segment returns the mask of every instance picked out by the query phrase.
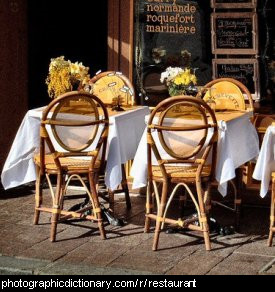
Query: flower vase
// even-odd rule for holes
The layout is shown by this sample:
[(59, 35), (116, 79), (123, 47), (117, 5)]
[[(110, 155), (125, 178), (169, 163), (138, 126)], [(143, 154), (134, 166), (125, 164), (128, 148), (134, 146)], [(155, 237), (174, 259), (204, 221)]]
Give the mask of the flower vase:
[(183, 95), (196, 96), (198, 92), (198, 90), (196, 86), (192, 85), (187, 85), (189, 86), (170, 86), (168, 87), (168, 91), (170, 96), (176, 96)]
[(185, 95), (186, 93), (185, 89), (181, 88), (183, 89), (178, 89), (173, 86), (169, 86), (168, 88), (168, 92), (171, 97), (174, 96), (176, 96)]

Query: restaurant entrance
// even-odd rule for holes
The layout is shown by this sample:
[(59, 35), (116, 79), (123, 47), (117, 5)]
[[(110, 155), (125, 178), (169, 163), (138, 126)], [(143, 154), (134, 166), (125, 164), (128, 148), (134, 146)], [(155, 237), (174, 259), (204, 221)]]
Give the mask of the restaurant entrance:
[[(47, 104), (49, 99), (45, 82), (48, 72), (48, 68), (51, 58), (62, 56), (74, 62), (83, 62), (84, 65), (90, 67), (90, 75), (92, 76), (99, 70), (107, 70), (107, 7), (108, 5), (107, 0), (93, 1), (80, 0), (76, 2), (61, 0), (57, 1), (53, 0), (45, 0), (43, 1), (28, 1), (28, 24), (29, 80), (29, 109)], [(101, 17), (99, 22), (98, 14)]]

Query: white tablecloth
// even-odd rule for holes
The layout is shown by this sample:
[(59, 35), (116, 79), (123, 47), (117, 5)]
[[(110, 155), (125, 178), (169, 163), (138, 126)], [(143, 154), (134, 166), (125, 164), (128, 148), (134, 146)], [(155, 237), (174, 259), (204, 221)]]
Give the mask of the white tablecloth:
[(271, 178), (271, 173), (275, 171), (275, 126), (269, 126), (265, 134), (261, 148), (260, 152), (253, 174), (253, 178), (257, 180), (261, 181), (261, 185), (260, 194), (261, 197), (265, 197), (268, 191)]
[[(141, 137), (145, 127), (145, 116), (149, 114), (149, 107), (140, 107), (135, 109), (117, 114), (110, 117), (110, 124), (107, 151), (107, 162), (105, 180), (107, 187), (114, 191), (118, 186), (122, 179), (121, 165), (134, 158)], [(36, 180), (35, 165), (33, 161), (33, 157), (34, 153), (39, 151), (39, 131), (43, 108), (39, 108), (27, 112), (19, 128), (9, 154), (6, 160), (1, 176), (2, 183), (5, 189), (11, 188)]]
[[(217, 152), (216, 180), (219, 182), (219, 192), (225, 197), (227, 193), (227, 182), (236, 177), (235, 170), (243, 164), (257, 157), (259, 150), (259, 142), (257, 133), (255, 128), (250, 121), (251, 113), (247, 112), (235, 119), (226, 122), (223, 120), (218, 121), (219, 127), (218, 154)], [(138, 148), (131, 170), (131, 175), (134, 179), (133, 184), (133, 189), (146, 186), (147, 182), (147, 157), (146, 130), (145, 130)]]

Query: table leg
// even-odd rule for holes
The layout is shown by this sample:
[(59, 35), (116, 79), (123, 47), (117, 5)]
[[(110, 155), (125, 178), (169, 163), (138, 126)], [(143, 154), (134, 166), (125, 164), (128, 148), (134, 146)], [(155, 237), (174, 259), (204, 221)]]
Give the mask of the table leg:
[(121, 165), (122, 173), (122, 183), (121, 183), (123, 191), (125, 194), (126, 205), (128, 210), (131, 209), (131, 202), (129, 194), (129, 190), (127, 180), (125, 168), (125, 165), (123, 164)]
[(243, 184), (243, 180), (242, 182), (243, 176), (243, 170), (242, 168), (238, 168), (236, 171), (236, 187), (237, 185), (236, 191), (236, 195), (234, 205), (235, 203), (235, 213), (236, 211), (235, 220), (235, 227), (236, 231), (239, 231), (240, 225), (241, 207), (242, 200)]

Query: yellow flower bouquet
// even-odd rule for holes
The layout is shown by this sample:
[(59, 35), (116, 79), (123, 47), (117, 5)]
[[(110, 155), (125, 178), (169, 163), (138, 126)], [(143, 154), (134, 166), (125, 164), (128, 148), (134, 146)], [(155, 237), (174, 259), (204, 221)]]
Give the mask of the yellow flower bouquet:
[(84, 66), (82, 63), (77, 62), (73, 63), (69, 60), (65, 60), (63, 56), (57, 58), (51, 59), (49, 69), (49, 73), (46, 79), (46, 83), (48, 87), (48, 93), (51, 98), (54, 98), (66, 92), (71, 91), (80, 87), (82, 87), (89, 82), (90, 78), (89, 73), (88, 75), (89, 68)]
[(172, 96), (186, 94), (191, 94), (196, 91), (197, 78), (195, 74), (193, 69), (187, 68), (181, 69), (183, 68), (177, 67), (168, 67), (165, 72), (162, 73), (160, 81), (163, 83), (165, 82), (168, 89), (169, 95)]

